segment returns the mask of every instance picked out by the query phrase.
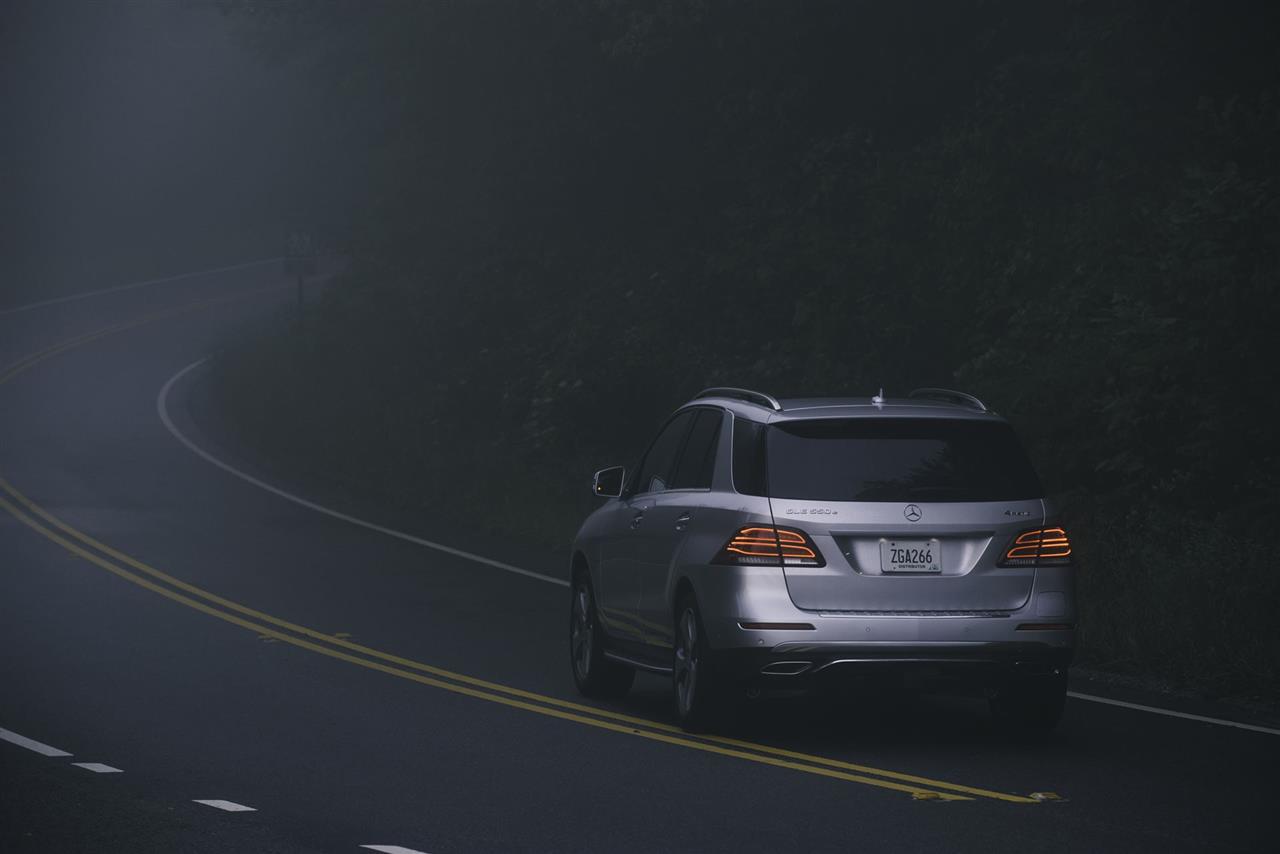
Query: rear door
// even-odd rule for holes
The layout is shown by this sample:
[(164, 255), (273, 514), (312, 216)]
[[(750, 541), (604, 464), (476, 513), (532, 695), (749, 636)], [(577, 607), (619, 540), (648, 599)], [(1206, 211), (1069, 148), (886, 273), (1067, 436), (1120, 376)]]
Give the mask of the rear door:
[(670, 647), (672, 639), (672, 623), (671, 606), (667, 594), (672, 564), (691, 526), (697, 523), (711, 487), (719, 441), (725, 416), (724, 410), (710, 407), (690, 409), (695, 415), (664, 491), (653, 496), (654, 504), (647, 514), (638, 553), (640, 592), (639, 621), (649, 645), (657, 647)]
[(805, 530), (824, 555), (825, 567), (787, 566), (784, 570), (791, 599), (800, 608), (822, 611), (891, 612), (974, 612), (1015, 610), (1028, 600), (1034, 579), (1033, 566), (1004, 564), (1003, 557), (1013, 537), (1045, 524), (1041, 487), (1010, 427), (999, 419), (877, 418), (788, 420), (770, 425), (766, 445), (768, 485), (775, 523)]
[(647, 639), (639, 615), (641, 588), (641, 565), (653, 548), (651, 541), (658, 530), (651, 515), (659, 498), (669, 487), (677, 459), (695, 416), (694, 412), (685, 409), (672, 417), (659, 432), (642, 459), (634, 476), (629, 479), (604, 548), (609, 569), (600, 596), (602, 615), (611, 636), (643, 645)]

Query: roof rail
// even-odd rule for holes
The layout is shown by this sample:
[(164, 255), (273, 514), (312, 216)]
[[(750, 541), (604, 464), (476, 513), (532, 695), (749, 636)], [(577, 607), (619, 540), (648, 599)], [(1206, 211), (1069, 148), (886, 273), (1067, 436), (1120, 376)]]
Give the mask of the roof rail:
[(989, 411), (985, 404), (975, 396), (962, 392), (948, 389), (936, 388), (918, 388), (909, 393), (909, 398), (916, 399), (929, 399), (966, 407), (985, 412)]
[(710, 397), (721, 397), (741, 400), (759, 405), (765, 406), (775, 411), (782, 411), (782, 406), (778, 400), (770, 395), (755, 391), (730, 387), (714, 387), (705, 389), (696, 395), (693, 399), (698, 399)]

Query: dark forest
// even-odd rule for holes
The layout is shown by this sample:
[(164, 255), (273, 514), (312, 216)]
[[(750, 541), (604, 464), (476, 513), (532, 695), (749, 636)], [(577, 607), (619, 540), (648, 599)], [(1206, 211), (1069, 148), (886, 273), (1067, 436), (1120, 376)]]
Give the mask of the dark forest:
[(1065, 506), (1082, 546), (1083, 656), (1095, 666), (1150, 675), (1217, 693), (1276, 691), (1280, 645), (1270, 610), (1280, 591), (1260, 522), (1278, 512), (1270, 349), (1280, 273), (1280, 75), (1266, 43), (1275, 31), (1263, 7), (1140, 2), (1043, 4), (645, 3), (419, 3), (374, 17), (343, 4), (226, 5), (266, 60), (314, 67), (318, 97), (353, 130), (336, 150), (357, 161), (362, 204), (334, 240), (352, 261), (339, 287), (223, 360), (221, 389), (237, 430), (283, 467), (306, 473), (321, 459), (341, 484), (377, 502), (441, 521), (520, 518), (491, 533), (563, 545), (591, 498), (583, 485), (593, 469), (634, 460), (662, 414), (707, 385), (738, 385), (784, 394), (849, 395), (941, 384), (974, 392), (1017, 424), (1050, 490)]

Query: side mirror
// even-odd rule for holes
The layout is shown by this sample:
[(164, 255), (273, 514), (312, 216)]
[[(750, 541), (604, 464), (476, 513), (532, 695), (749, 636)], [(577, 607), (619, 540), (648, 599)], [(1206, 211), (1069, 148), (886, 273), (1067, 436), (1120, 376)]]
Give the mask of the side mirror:
[(593, 483), (593, 494), (600, 497), (619, 497), (622, 493), (625, 469), (619, 465), (597, 471), (594, 476)]

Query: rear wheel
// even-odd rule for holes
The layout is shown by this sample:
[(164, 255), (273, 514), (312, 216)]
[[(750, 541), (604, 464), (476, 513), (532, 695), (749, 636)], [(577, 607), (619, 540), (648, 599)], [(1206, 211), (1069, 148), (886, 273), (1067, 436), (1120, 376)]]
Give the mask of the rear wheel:
[(583, 571), (575, 575), (572, 587), (569, 642), (571, 666), (576, 686), (582, 695), (594, 698), (619, 698), (629, 691), (635, 675), (633, 670), (605, 657), (603, 632), (600, 626), (589, 575)]
[(720, 675), (716, 670), (696, 601), (691, 592), (681, 596), (674, 613), (674, 633), (672, 679), (676, 714), (681, 725), (688, 730), (701, 730), (712, 726), (723, 712), (725, 696)]
[(1059, 723), (1065, 706), (1067, 681), (1065, 672), (1029, 677), (1015, 677), (1006, 682), (989, 701), (991, 710), (997, 722), (1009, 727), (1017, 734), (1034, 737), (1047, 736)]

